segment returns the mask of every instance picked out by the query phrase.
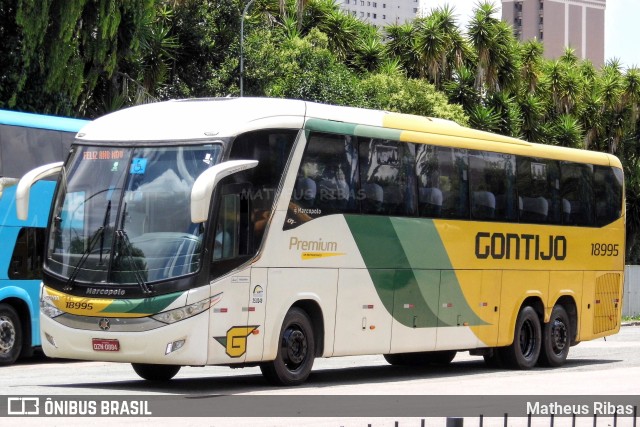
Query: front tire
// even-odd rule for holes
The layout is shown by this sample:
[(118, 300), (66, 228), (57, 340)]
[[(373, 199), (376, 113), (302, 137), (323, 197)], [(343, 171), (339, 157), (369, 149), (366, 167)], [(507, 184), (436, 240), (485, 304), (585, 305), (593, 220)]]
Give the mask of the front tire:
[(568, 315), (565, 309), (561, 305), (557, 305), (553, 308), (549, 322), (544, 325), (542, 333), (543, 339), (539, 362), (542, 366), (555, 367), (561, 366), (566, 362), (570, 347), (570, 323)]
[(181, 368), (181, 366), (177, 365), (148, 364), (132, 363), (132, 366), (135, 372), (143, 379), (151, 381), (167, 381), (173, 378)]
[(277, 355), (274, 361), (265, 363), (260, 366), (263, 375), (272, 385), (293, 386), (302, 384), (308, 377), (312, 369), (315, 357), (315, 346), (313, 329), (309, 318), (305, 311), (298, 308), (291, 308), (285, 317), (279, 337)]
[(14, 308), (6, 304), (0, 304), (0, 365), (9, 365), (14, 363), (19, 357), (22, 347), (23, 336), (21, 323), (18, 315)]
[(515, 327), (513, 343), (509, 346), (500, 348), (499, 356), (505, 367), (512, 369), (527, 370), (535, 366), (540, 355), (542, 338), (540, 322), (537, 312), (530, 306), (525, 306), (520, 311), (518, 315)]

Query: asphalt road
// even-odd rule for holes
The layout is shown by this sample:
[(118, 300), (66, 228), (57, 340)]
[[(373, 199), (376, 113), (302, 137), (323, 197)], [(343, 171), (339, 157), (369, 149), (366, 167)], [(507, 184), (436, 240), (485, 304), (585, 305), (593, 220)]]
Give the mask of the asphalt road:
[[(98, 362), (52, 360), (39, 356), (0, 369), (0, 397), (35, 395), (54, 398), (64, 396), (108, 396), (155, 398), (180, 398), (191, 405), (211, 405), (214, 397), (233, 396), (243, 399), (253, 396), (271, 396), (288, 418), (187, 417), (177, 409), (179, 418), (157, 418), (153, 417), (117, 418), (118, 425), (138, 425), (146, 423), (155, 425), (276, 426), (284, 425), (327, 426), (383, 426), (396, 427), (428, 425), (445, 427), (447, 417), (419, 417), (414, 414), (404, 417), (396, 409), (385, 415), (383, 408), (374, 408), (375, 417), (355, 413), (342, 418), (333, 416), (339, 409), (334, 400), (336, 396), (348, 405), (353, 396), (368, 396), (375, 405), (380, 397), (409, 398), (413, 396), (429, 396), (435, 401), (441, 396), (463, 396), (461, 405), (481, 396), (541, 395), (558, 396), (603, 395), (633, 396), (640, 395), (640, 326), (624, 326), (618, 335), (579, 344), (571, 349), (566, 365), (560, 369), (538, 368), (528, 371), (495, 370), (487, 368), (481, 358), (459, 353), (451, 364), (445, 367), (406, 368), (389, 366), (381, 356), (359, 356), (317, 360), (308, 382), (296, 388), (273, 388), (263, 379), (258, 368), (231, 369), (226, 367), (184, 367), (172, 381), (165, 383), (152, 383), (139, 379), (129, 365)], [(290, 418), (291, 400), (305, 398), (327, 405), (326, 417)], [(86, 418), (0, 418), (0, 425), (86, 425)], [(543, 418), (532, 419), (532, 426), (594, 425), (594, 418)], [(634, 427), (633, 418), (598, 417), (595, 425), (617, 427)], [(483, 426), (504, 426), (504, 418), (489, 417), (482, 419)], [(94, 425), (113, 425), (116, 418), (91, 418)], [(480, 418), (464, 416), (464, 426), (480, 426)], [(508, 418), (507, 425), (529, 425), (526, 418)], [(260, 398), (253, 402), (259, 408)], [(280, 413), (277, 407), (270, 415)]]

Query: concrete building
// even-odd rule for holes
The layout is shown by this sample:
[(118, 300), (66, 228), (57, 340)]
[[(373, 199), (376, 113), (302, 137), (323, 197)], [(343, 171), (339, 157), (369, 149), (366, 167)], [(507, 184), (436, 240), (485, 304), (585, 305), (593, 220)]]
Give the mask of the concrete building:
[(552, 59), (561, 56), (567, 46), (573, 48), (577, 56), (582, 59), (588, 59), (597, 67), (604, 65), (604, 36), (606, 0), (502, 0), (502, 19), (513, 26), (516, 37), (523, 41), (536, 38), (544, 43), (544, 57)]
[[(414, 19), (418, 16), (423, 16), (429, 13), (434, 6), (434, 0), (341, 0), (340, 8), (363, 21), (381, 27), (391, 24), (401, 24)], [(455, 3), (451, 2), (452, 6)]]

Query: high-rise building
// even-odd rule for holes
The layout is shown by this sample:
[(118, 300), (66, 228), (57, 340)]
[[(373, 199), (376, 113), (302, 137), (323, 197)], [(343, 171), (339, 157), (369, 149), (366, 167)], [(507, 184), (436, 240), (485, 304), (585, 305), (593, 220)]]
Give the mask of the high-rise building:
[(423, 16), (431, 10), (434, 6), (434, 0), (339, 0), (341, 9), (363, 21), (381, 27), (391, 24), (401, 24), (414, 19), (418, 16)]
[(522, 41), (536, 38), (544, 43), (544, 56), (551, 59), (559, 57), (564, 53), (565, 47), (572, 47), (579, 58), (589, 60), (597, 67), (604, 65), (604, 36), (606, 0), (502, 0), (502, 19), (513, 26), (516, 37)]

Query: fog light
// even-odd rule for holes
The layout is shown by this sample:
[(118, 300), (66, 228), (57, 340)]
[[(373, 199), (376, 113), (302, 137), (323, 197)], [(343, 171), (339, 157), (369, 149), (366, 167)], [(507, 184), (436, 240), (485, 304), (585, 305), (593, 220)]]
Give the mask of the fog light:
[(185, 343), (186, 339), (181, 339), (183, 340), (178, 340), (167, 344), (165, 355), (167, 355), (183, 347)]
[(53, 346), (56, 348), (57, 348), (57, 345), (53, 337), (47, 333), (45, 333), (45, 337), (48, 342)]

